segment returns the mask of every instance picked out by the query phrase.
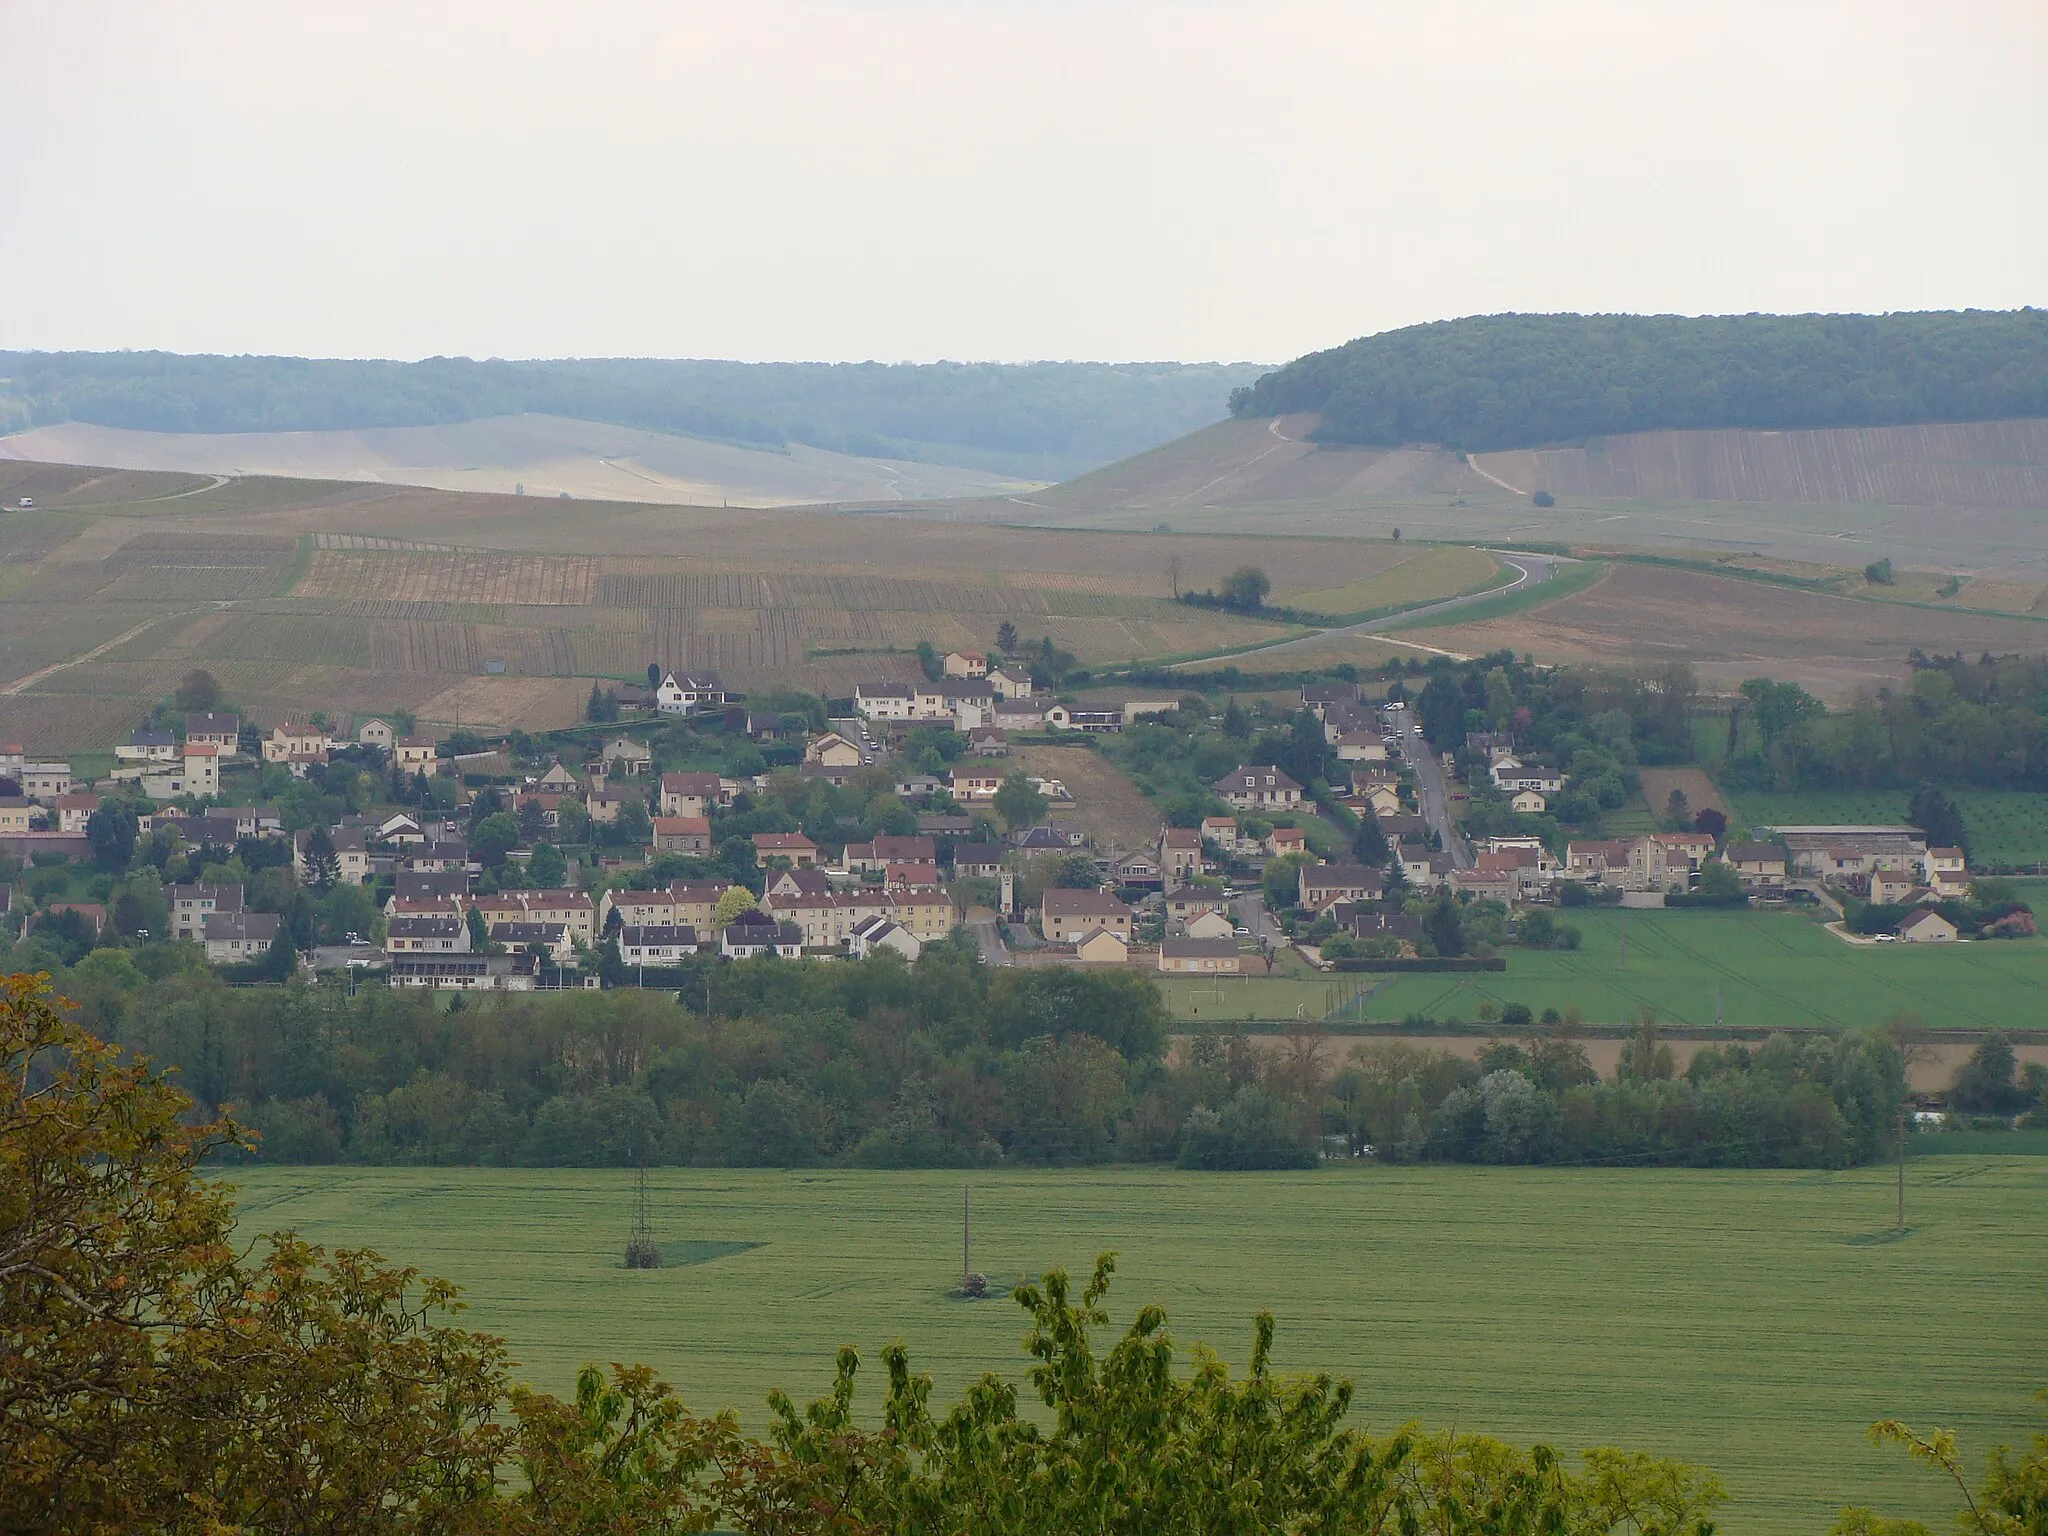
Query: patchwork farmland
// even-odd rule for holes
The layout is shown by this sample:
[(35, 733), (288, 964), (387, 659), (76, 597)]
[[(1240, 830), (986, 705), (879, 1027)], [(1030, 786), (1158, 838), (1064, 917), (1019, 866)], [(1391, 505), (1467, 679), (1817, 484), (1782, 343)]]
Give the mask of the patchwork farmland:
[(911, 669), (916, 646), (985, 647), (1005, 619), (1030, 641), (1046, 636), (1088, 665), (1203, 653), (1288, 635), (1287, 625), (1174, 603), (1174, 588), (1212, 586), (1238, 564), (1259, 563), (1272, 577), (1277, 601), (1317, 590), (1404, 592), (1465, 583), (1492, 566), (1488, 556), (1366, 542), (1079, 533), (908, 521), (892, 517), (595, 504), (302, 482), (25, 473), (15, 465), (6, 474), (62, 500), (114, 495), (0, 524), (0, 736), (48, 751), (105, 748), (194, 666), (204, 666), (260, 721), (308, 710), (413, 710), (427, 726), (557, 726), (574, 720), (593, 680), (637, 678), (648, 663), (719, 670), (740, 690), (778, 682), (844, 695), (858, 682)]

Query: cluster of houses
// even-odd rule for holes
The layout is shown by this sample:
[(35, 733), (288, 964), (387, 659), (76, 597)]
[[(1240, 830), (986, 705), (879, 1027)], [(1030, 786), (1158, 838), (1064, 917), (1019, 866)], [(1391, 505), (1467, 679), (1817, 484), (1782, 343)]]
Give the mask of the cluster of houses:
[(983, 744), (992, 740), (984, 732), (1052, 732), (1115, 733), (1148, 716), (1166, 713), (1178, 706), (1175, 698), (1151, 698), (1071, 707), (1035, 694), (1030, 675), (1015, 667), (993, 666), (985, 652), (956, 650), (943, 656), (939, 680), (865, 682), (858, 685), (853, 699), (857, 715), (868, 722), (944, 726)]

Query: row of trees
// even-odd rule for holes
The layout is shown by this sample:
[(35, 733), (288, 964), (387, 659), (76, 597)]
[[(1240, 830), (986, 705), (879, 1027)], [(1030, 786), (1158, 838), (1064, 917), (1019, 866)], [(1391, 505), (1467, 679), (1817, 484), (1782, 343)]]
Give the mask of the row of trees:
[(1468, 451), (1535, 446), (1652, 429), (1811, 428), (1992, 420), (2048, 415), (2048, 310), (2002, 312), (1772, 316), (1494, 315), (1423, 324), (1369, 336), (1298, 359), (1230, 396), (1231, 413), (1242, 418), (1320, 411), (1319, 441), (1381, 445), (1429, 441)]
[[(1567, 1035), (1494, 1048), (1478, 1061), (1385, 1044), (1350, 1053), (1311, 1028), (1268, 1050), (1243, 1037), (1202, 1036), (1168, 1056), (1168, 1023), (1156, 983), (1138, 972), (982, 967), (967, 944), (937, 943), (912, 967), (887, 956), (860, 963), (698, 962), (671, 979), (681, 993), (623, 990), (504, 998), (447, 1011), (425, 996), (371, 987), (228, 988), (203, 967), (150, 976), (126, 952), (97, 950), (60, 978), (92, 1028), (176, 1067), (202, 1104), (237, 1103), (264, 1136), (262, 1156), (287, 1161), (628, 1165), (637, 1158), (705, 1165), (863, 1164), (877, 1166), (1163, 1161), (1222, 1168), (1312, 1166), (1333, 1136), (1393, 1159), (1574, 1162), (1619, 1157), (1732, 1164), (1839, 1166), (1875, 1157), (1904, 1091), (1898, 1050), (1883, 1033), (1857, 1032), (1703, 1051), (1681, 1077), (1651, 1033), (1606, 1083)], [(1475, 940), (1455, 921), (1432, 941), (1452, 955)]]

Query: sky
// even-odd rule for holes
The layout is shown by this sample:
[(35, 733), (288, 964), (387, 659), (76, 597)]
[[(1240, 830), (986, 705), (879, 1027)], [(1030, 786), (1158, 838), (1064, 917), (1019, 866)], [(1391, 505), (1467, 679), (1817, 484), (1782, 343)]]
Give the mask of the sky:
[(2048, 303), (2048, 13), (2040, 1), (1578, 0), (721, 0), (275, 4), (273, 0), (0, 0), (0, 348), (135, 348), (341, 356), (689, 356), (765, 360), (1280, 360), (1360, 334), (1463, 314), (1518, 310), (1706, 312), (1999, 308)]

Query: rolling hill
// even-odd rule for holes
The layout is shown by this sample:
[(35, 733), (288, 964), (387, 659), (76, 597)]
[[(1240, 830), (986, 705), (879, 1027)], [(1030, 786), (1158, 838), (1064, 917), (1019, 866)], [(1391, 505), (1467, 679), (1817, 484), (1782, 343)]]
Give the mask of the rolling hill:
[(1384, 332), (1304, 356), (1232, 394), (1232, 414), (1246, 419), (1316, 411), (1320, 441), (1387, 446), (1427, 440), (1468, 452), (1534, 447), (1642, 431), (1734, 428), (1776, 430), (1990, 421), (2048, 415), (2048, 309), (2008, 311), (1723, 316), (1528, 314), (1473, 316)]
[(157, 432), (72, 422), (43, 426), (0, 439), (0, 458), (218, 475), (263, 475), (412, 485), (442, 489), (549, 496), (707, 505), (759, 506), (996, 495), (1031, 489), (1038, 483), (953, 465), (860, 457), (794, 443), (778, 450), (554, 416), (530, 414), (432, 425), (214, 434)]
[[(1311, 412), (1264, 419), (1233, 419), (1043, 491), (925, 508), (919, 515), (1077, 527), (1364, 537), (1406, 536), (1453, 541), (1635, 548), (1713, 557), (1746, 554), (1855, 570), (1882, 556), (1902, 567), (1984, 577), (2048, 577), (2048, 418), (1941, 425), (1789, 431), (1665, 431), (1609, 436), (1574, 446), (1465, 454), (1427, 443), (1384, 448), (1315, 441), (1320, 420)], [(1557, 505), (1535, 506), (1537, 490), (1549, 490)]]

